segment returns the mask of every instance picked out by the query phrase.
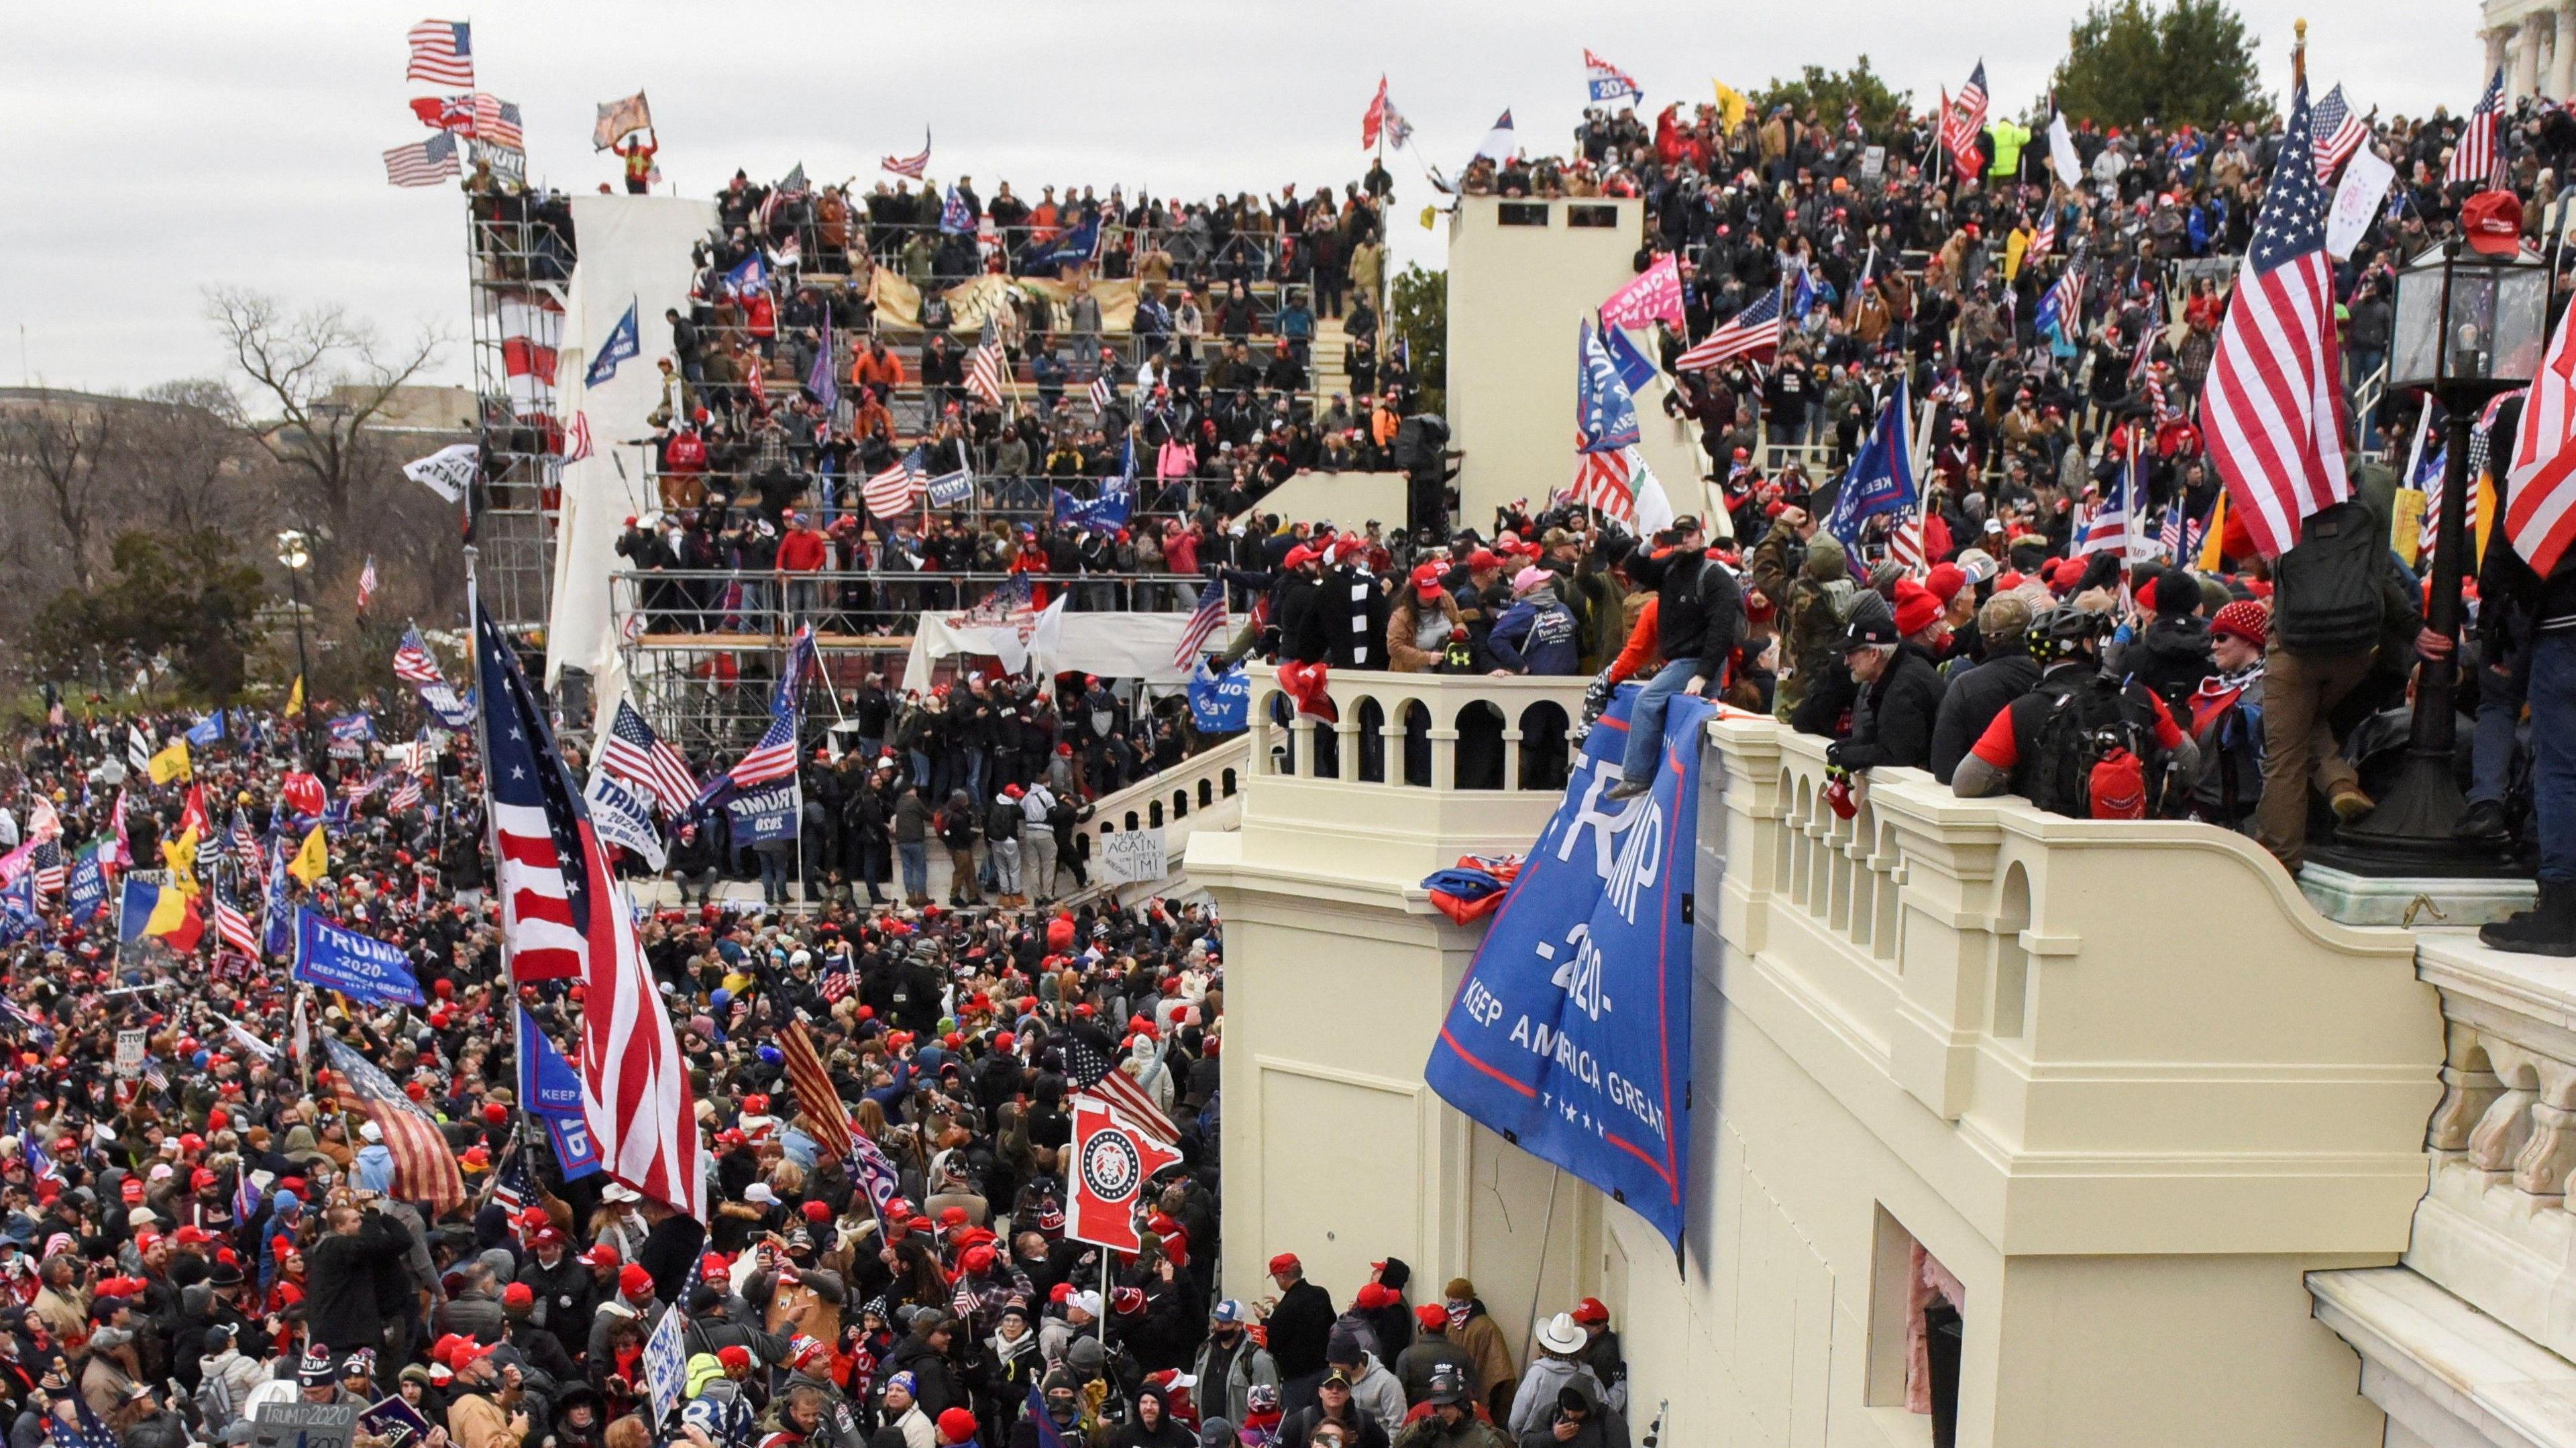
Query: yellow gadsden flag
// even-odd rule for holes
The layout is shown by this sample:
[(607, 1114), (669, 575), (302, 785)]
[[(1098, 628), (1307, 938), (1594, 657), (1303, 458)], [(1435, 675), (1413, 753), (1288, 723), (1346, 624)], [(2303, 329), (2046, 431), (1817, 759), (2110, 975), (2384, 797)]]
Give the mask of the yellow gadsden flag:
[(323, 826), (317, 824), (305, 838), (296, 855), (287, 865), (288, 873), (309, 888), (327, 872), (327, 848)]
[(200, 844), (199, 835), (194, 826), (189, 826), (175, 839), (163, 844), (164, 863), (171, 875), (174, 887), (186, 895), (194, 895), (202, 889), (197, 878), (196, 859)]
[(302, 714), (304, 706), (304, 681), (299, 673), (294, 681), (288, 698), (281, 712), (283, 717), (296, 717)]
[(192, 763), (186, 739), (182, 737), (174, 740), (164, 749), (150, 757), (147, 763), (148, 776), (154, 784), (191, 781), (193, 776)]
[(1750, 104), (1747, 97), (1724, 83), (1712, 79), (1715, 103), (1724, 127), (1730, 132), (1744, 121), (1749, 112)]

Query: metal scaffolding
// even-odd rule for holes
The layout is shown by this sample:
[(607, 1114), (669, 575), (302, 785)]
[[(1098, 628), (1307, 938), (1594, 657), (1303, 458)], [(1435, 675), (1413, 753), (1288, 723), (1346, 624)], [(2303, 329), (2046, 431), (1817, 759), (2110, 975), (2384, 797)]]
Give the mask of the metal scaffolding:
[(547, 214), (532, 195), (481, 194), (469, 197), (468, 256), (472, 355), (483, 466), (481, 512), (477, 532), (482, 600), (505, 629), (541, 628), (547, 620), (559, 512), (561, 429), (556, 414), (555, 369), (574, 254), (568, 214)]

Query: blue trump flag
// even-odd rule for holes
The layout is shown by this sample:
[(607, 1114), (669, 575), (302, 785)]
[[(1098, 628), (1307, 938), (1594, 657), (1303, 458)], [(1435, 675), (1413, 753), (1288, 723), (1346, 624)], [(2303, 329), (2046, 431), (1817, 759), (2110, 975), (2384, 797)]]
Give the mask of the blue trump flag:
[(567, 1182), (601, 1170), (601, 1161), (587, 1125), (582, 1087), (576, 1071), (523, 1007), (518, 1012), (519, 1097), (527, 1110), (544, 1121), (558, 1166)]
[(585, 374), (585, 387), (598, 387), (613, 379), (621, 362), (639, 356), (638, 300), (631, 299), (629, 306), (596, 351)]
[(1679, 1249), (1684, 1226), (1692, 1051), (1692, 926), (1702, 734), (1715, 705), (1683, 694), (1669, 702), (1659, 767), (1649, 793), (1621, 804), (1604, 798), (1620, 776), (1629, 713), (1641, 690), (1626, 687), (1587, 739), (1559, 809), (1536, 841), (1453, 1000), (1425, 1070), (1427, 1084), (1459, 1111), (1635, 1209)]
[(1611, 452), (1640, 442), (1641, 432), (1633, 400), (1616, 365), (1589, 321), (1579, 327), (1578, 412), (1578, 451), (1588, 453)]
[(1872, 516), (1901, 513), (1915, 505), (1918, 495), (1912, 459), (1913, 437), (1908, 387), (1900, 379), (1890, 393), (1870, 437), (1843, 478), (1823, 527), (1856, 556), (1863, 523)]
[[(107, 881), (101, 841), (93, 841), (76, 852), (67, 885), (65, 898), (67, 917), (71, 923), (84, 925), (94, 920), (106, 907)], [(32, 880), (32, 871), (25, 878)]]
[(1642, 389), (1658, 375), (1658, 367), (1655, 361), (1648, 357), (1623, 327), (1603, 326), (1599, 333), (1601, 343), (1611, 360), (1621, 381), (1632, 395)]
[(1220, 674), (1211, 674), (1203, 660), (1193, 671), (1187, 682), (1187, 699), (1195, 728), (1208, 734), (1240, 732), (1248, 728), (1250, 688), (1247, 670), (1237, 667)]
[(408, 958), (402, 948), (345, 928), (307, 909), (299, 908), (296, 913), (292, 980), (341, 993), (364, 1004), (425, 1003)]
[(1121, 476), (1104, 480), (1099, 497), (1087, 500), (1080, 499), (1061, 487), (1053, 489), (1053, 518), (1058, 527), (1069, 526), (1104, 532), (1127, 527), (1133, 500), (1136, 472), (1134, 444), (1131, 437), (1124, 447)]

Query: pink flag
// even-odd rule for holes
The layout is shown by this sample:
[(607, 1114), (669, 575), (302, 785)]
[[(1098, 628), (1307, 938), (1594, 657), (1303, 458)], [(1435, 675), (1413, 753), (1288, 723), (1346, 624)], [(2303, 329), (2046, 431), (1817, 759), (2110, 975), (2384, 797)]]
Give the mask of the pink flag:
[(1612, 295), (1600, 308), (1603, 325), (1640, 330), (1657, 319), (1667, 320), (1679, 329), (1686, 323), (1676, 257), (1668, 252)]

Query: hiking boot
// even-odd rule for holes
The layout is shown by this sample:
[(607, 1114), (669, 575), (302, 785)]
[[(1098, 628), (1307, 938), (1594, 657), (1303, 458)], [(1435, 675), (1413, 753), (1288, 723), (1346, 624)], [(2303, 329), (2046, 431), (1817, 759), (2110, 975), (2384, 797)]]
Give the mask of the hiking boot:
[(2535, 910), (2482, 928), (2478, 937), (2486, 946), (2503, 951), (2561, 957), (2576, 957), (2576, 882), (2541, 881)]
[(2358, 787), (2348, 786), (2334, 792), (2329, 799), (2330, 807), (2339, 822), (2346, 825), (2354, 824), (2367, 817), (2376, 807), (2375, 801)]
[(2471, 803), (2455, 826), (2454, 837), (2465, 843), (2488, 845), (2502, 845), (2510, 842), (2511, 836), (2501, 802), (2481, 799)]
[(1652, 788), (1652, 781), (1634, 782), (1623, 779), (1605, 792), (1604, 798), (1609, 801), (1618, 802), (1636, 798), (1648, 794)]

